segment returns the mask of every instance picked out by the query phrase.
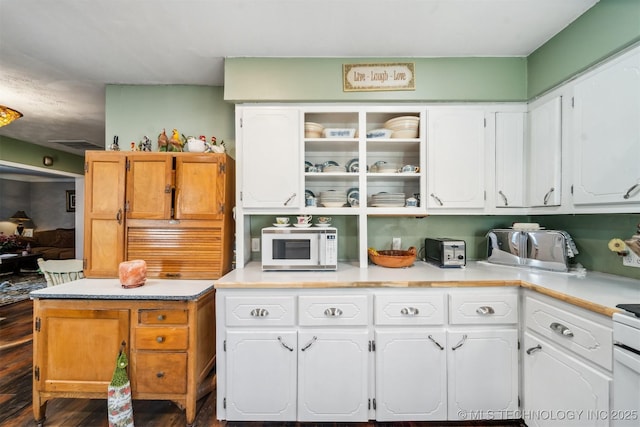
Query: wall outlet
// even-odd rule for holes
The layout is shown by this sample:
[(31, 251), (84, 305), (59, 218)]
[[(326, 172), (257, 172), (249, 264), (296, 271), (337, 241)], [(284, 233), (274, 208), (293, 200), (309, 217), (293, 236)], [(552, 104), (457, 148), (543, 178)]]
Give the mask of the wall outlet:
[(251, 251), (254, 252), (259, 252), (260, 250), (260, 238), (252, 238), (251, 241)]
[(623, 265), (626, 266), (636, 267), (640, 267), (640, 257), (637, 256), (634, 252), (629, 250), (628, 255), (624, 256), (623, 259)]
[(392, 240), (392, 249), (395, 250), (400, 250), (401, 248), (401, 238), (399, 237), (393, 237)]

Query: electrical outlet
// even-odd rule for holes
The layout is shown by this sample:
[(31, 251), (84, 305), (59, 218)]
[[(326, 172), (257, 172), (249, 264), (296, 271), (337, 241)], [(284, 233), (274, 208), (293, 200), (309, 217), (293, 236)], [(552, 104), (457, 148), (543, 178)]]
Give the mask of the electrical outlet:
[(399, 237), (393, 237), (392, 240), (392, 249), (395, 250), (400, 250), (401, 248), (401, 238)]
[(251, 251), (254, 252), (259, 252), (260, 250), (260, 238), (252, 238), (251, 241)]
[(636, 267), (640, 267), (640, 257), (637, 256), (633, 251), (629, 251), (627, 255), (623, 257), (623, 265), (626, 266)]

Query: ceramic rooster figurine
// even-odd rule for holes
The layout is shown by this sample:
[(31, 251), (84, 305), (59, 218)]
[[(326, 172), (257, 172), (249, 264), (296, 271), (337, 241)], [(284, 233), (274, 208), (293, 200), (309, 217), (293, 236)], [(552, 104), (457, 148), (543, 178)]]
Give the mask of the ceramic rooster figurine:
[(184, 144), (178, 131), (174, 128), (172, 132), (172, 136), (170, 140), (169, 141), (169, 150), (167, 151), (175, 151), (179, 152), (183, 151), (183, 146)]
[(162, 132), (158, 137), (158, 150), (161, 151), (169, 151), (168, 149), (169, 143), (169, 139), (166, 133), (167, 132), (164, 128)]

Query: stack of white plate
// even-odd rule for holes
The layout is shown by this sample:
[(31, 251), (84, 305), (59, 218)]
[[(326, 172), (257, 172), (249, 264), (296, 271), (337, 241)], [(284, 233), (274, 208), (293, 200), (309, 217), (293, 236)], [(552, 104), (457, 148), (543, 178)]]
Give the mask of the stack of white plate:
[(372, 203), (370, 204), (375, 207), (403, 207), (405, 204), (405, 193), (391, 193), (381, 192), (371, 196)]
[(347, 196), (345, 191), (329, 190), (331, 191), (324, 191), (319, 193), (319, 199), (318, 203), (322, 206), (327, 207), (340, 207), (344, 206), (347, 200)]

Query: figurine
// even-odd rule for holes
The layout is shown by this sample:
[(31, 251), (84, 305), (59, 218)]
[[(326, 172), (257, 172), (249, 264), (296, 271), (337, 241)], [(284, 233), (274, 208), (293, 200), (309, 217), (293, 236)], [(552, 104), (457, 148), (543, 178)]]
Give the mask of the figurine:
[(115, 134), (113, 141), (113, 142), (110, 146), (110, 150), (115, 151), (120, 151), (119, 145), (118, 143), (119, 137), (116, 135)]
[(148, 152), (152, 151), (152, 144), (150, 139), (145, 135), (142, 140), (139, 144), (138, 146), (140, 151), (143, 151)]
[(177, 129), (174, 128), (172, 132), (172, 136), (170, 140), (169, 141), (169, 150), (167, 151), (174, 151), (179, 152), (183, 151), (184, 142), (181, 138), (179, 133), (178, 133)]
[(158, 150), (162, 152), (163, 151), (169, 151), (168, 148), (169, 140), (165, 130), (164, 128), (162, 132), (158, 137)]

